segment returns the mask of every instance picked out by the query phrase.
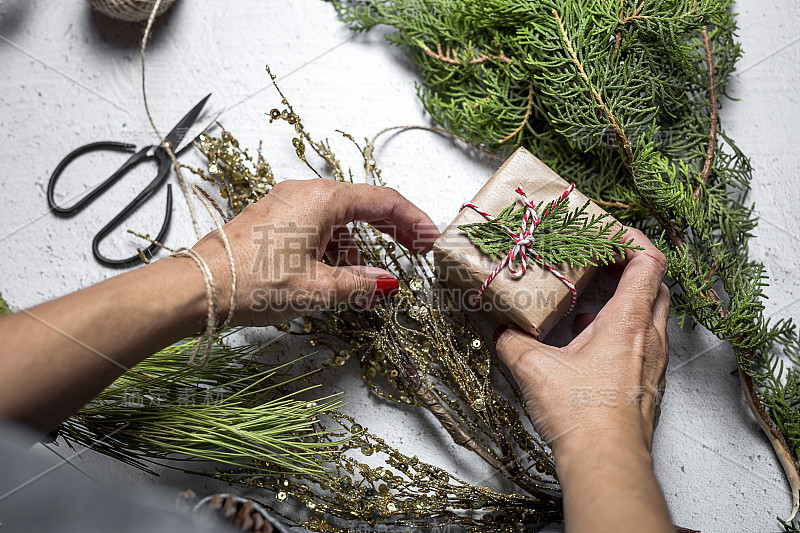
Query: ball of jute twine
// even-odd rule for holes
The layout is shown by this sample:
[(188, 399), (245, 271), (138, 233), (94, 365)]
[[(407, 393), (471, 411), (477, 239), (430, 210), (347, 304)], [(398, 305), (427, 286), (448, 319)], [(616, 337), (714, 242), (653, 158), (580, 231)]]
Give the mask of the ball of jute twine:
[[(88, 0), (93, 7), (105, 15), (112, 18), (130, 22), (139, 22), (148, 20), (152, 12), (157, 0)], [(159, 16), (169, 9), (176, 0), (162, 0), (155, 14)]]

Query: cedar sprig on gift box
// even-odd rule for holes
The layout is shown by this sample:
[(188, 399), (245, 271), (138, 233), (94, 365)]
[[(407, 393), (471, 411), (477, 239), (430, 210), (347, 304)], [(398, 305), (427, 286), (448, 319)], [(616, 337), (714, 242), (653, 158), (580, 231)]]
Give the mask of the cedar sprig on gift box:
[[(616, 231), (620, 226), (608, 215), (587, 214), (588, 201), (576, 211), (569, 208), (569, 198), (553, 207), (536, 228), (534, 232), (535, 243), (534, 248), (544, 263), (553, 265), (566, 264), (570, 267), (608, 264), (613, 261), (615, 254), (623, 256), (627, 250), (642, 249), (631, 244), (631, 240), (625, 237), (625, 230)], [(505, 228), (520, 228), (526, 208), (517, 202), (508, 206), (492, 221), (459, 225), (459, 229), (463, 230), (474, 244), (482, 251), (494, 259), (503, 259), (514, 247), (514, 239)], [(537, 213), (544, 213), (546, 206), (543, 200), (534, 206)], [(527, 256), (528, 265), (533, 266), (538, 260), (532, 256)]]

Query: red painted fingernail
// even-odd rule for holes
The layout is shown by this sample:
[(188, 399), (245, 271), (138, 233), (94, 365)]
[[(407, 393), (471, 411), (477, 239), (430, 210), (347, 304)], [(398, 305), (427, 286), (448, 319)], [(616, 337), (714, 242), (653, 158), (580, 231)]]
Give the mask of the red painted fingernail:
[(398, 292), (399, 288), (399, 283), (397, 279), (393, 277), (380, 277), (376, 279), (375, 296), (382, 298), (387, 298)]
[(493, 335), (493, 340), (495, 344), (496, 344), (500, 337), (509, 327), (507, 324), (501, 324), (501, 325), (497, 327)]

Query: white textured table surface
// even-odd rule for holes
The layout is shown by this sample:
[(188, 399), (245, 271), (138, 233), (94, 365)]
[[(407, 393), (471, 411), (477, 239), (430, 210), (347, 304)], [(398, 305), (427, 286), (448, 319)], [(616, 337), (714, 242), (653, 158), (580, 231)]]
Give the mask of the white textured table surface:
[[(48, 177), (61, 157), (80, 144), (104, 139), (152, 142), (141, 100), (137, 26), (112, 21), (91, 12), (87, 3), (4, 0), (0, 2), (0, 151), (2, 174), (0, 178), (0, 290), (14, 308), (26, 307), (99, 281), (115, 273), (93, 262), (89, 245), (92, 235), (136, 193), (150, 175), (144, 173), (121, 183), (75, 218), (58, 219), (47, 211), (45, 192)], [(264, 113), (279, 102), (267, 81), (263, 66), (268, 62), (311, 133), (336, 139), (336, 127), (363, 139), (390, 125), (429, 123), (415, 95), (416, 73), (400, 51), (385, 44), (379, 32), (355, 36), (336, 20), (331, 6), (317, 0), (285, 2), (181, 0), (157, 22), (148, 57), (148, 94), (155, 121), (165, 133), (201, 96), (213, 91), (212, 105), (227, 109), (220, 119), (247, 147), (264, 140), (266, 154), (280, 177), (309, 177), (309, 172), (295, 163), (286, 131), (267, 124)], [(730, 348), (701, 330), (680, 332), (673, 323), (668, 387), (654, 450), (657, 471), (676, 523), (705, 531), (777, 531), (776, 516), (787, 517), (791, 498), (777, 460), (743, 401)], [(752, 195), (762, 221), (751, 249), (753, 257), (765, 262), (774, 284), (767, 288), (769, 316), (795, 317), (800, 309), (800, 282), (796, 275), (800, 254), (800, 222), (797, 217), (800, 125), (800, 46), (797, 25), (800, 9), (793, 0), (778, 0), (766, 11), (758, 0), (745, 0), (738, 4), (740, 35), (745, 55), (728, 91), (739, 102), (723, 101), (722, 126), (752, 160), (755, 169)], [(427, 211), (438, 224), (448, 223), (464, 198), (470, 198), (492, 172), (492, 165), (473, 160), (450, 142), (425, 132), (408, 132), (382, 145), (378, 155), (386, 180)], [(366, 426), (406, 450), (479, 481), (485, 473), (451, 444), (429, 435), (427, 421), (373, 401), (352, 369), (343, 369), (338, 387), (352, 393), (349, 410), (362, 413)], [(157, 479), (88, 452), (76, 464), (104, 484), (121, 482), (136, 495), (192, 486), (199, 493), (211, 491), (212, 483), (169, 472)], [(75, 196), (105, 176), (119, 162), (96, 158), (93, 166), (74, 167), (62, 180), (64, 195)], [(180, 245), (193, 243), (193, 230), (181, 193), (177, 192), (169, 243)], [(154, 233), (163, 215), (164, 190), (125, 226)], [(121, 231), (113, 234), (104, 250), (120, 255), (138, 243)], [(348, 144), (336, 141), (340, 153), (348, 154)]]

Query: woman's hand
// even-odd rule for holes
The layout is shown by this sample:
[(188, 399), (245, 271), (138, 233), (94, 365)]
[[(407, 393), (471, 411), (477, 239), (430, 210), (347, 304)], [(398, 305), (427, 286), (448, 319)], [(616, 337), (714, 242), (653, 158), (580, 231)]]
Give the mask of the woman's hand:
[[(378, 229), (395, 236), (400, 243), (418, 253), (427, 253), (440, 233), (427, 215), (393, 189), (363, 184), (351, 184), (322, 179), (299, 181), (285, 181), (278, 184), (262, 199), (248, 207), (223, 227), (232, 248), (237, 274), (237, 293), (234, 325), (273, 325), (347, 302), (367, 307), (374, 304), (378, 298), (390, 296), (398, 289), (398, 282), (385, 270), (365, 266), (346, 225), (354, 221), (368, 222)], [(214, 230), (193, 247), (209, 264), (219, 290), (220, 322), (227, 316), (231, 289), (231, 275), (227, 256), (218, 232)], [(320, 262), (326, 256), (335, 266)]]
[(499, 328), (495, 335), (498, 355), (506, 363), (521, 389), (535, 428), (552, 448), (564, 497), (566, 531), (674, 531), (665, 502), (654, 475), (650, 450), (661, 394), (664, 388), (668, 354), (666, 327), (669, 311), (669, 293), (662, 281), (667, 269), (665, 257), (639, 230), (629, 229), (628, 233), (643, 250), (629, 253), (626, 261), (615, 266), (621, 275), (615, 295), (590, 322), (581, 317), (576, 318), (576, 329), (585, 328), (567, 347), (557, 348), (545, 345), (517, 328)]
[(668, 267), (664, 256), (639, 230), (629, 229), (628, 233), (643, 250), (629, 253), (625, 261), (614, 266), (622, 274), (615, 294), (597, 315), (586, 325), (585, 315), (576, 319), (576, 326), (583, 330), (567, 347), (557, 348), (545, 345), (517, 328), (508, 328), (496, 338), (498, 355), (507, 365), (520, 386), (537, 431), (556, 451), (562, 442), (590, 435), (596, 436), (605, 435), (637, 439), (649, 449), (654, 428), (656, 409), (663, 389), (668, 357), (668, 343), (666, 328), (669, 311), (669, 291), (662, 281)]

